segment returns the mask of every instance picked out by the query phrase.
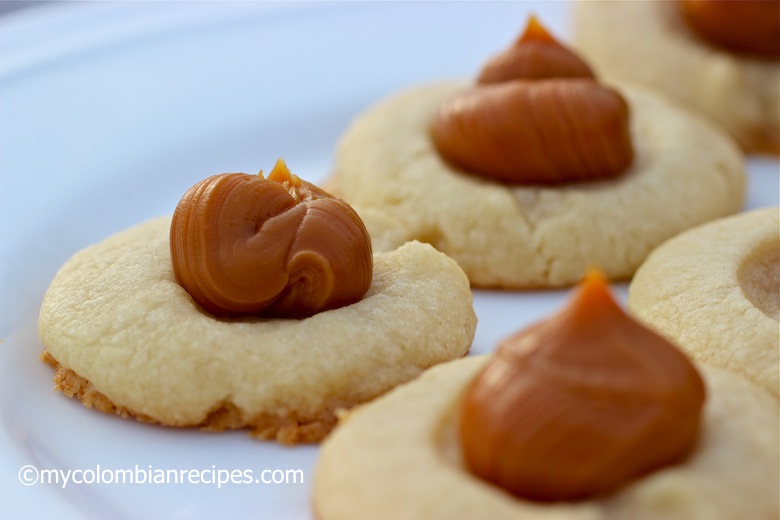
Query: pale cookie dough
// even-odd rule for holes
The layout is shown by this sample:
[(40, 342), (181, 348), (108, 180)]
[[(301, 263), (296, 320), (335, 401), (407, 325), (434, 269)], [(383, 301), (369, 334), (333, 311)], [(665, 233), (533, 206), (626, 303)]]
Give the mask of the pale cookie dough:
[(675, 1), (576, 1), (573, 14), (573, 40), (576, 47), (600, 75), (608, 79), (637, 82), (652, 87), (710, 118), (725, 130), (748, 152), (767, 152), (780, 155), (780, 62), (745, 57), (712, 46), (698, 38), (687, 25)]
[(173, 426), (201, 426), (216, 429), (248, 427), (258, 436), (288, 442), (318, 441), (334, 426), (336, 411), (371, 399), (438, 363), (463, 356), (469, 350), (477, 324), (468, 281), (455, 262), (425, 244), (411, 242), (394, 251), (375, 254), (373, 283), (362, 301), (303, 319), (217, 319), (199, 309), (173, 276), (168, 244), (169, 218), (158, 218), (128, 230), (79, 252), (61, 268), (44, 297), (38, 326), (48, 361), (57, 367), (56, 382), (60, 389), (99, 409)]
[(429, 122), (443, 100), (466, 87), (465, 83), (445, 83), (415, 88), (383, 101), (357, 118), (340, 140), (330, 185), (333, 193), (359, 208), (378, 208), (401, 222), (412, 238), (429, 243), (456, 260), (476, 287), (525, 288), (566, 286), (578, 282), (589, 267), (597, 266), (611, 279), (628, 279), (654, 247), (688, 227), (738, 211), (742, 207), (745, 190), (745, 171), (740, 152), (727, 137), (701, 119), (684, 113), (643, 89), (620, 86), (630, 105), (636, 159), (628, 172), (616, 180), (551, 187), (511, 185), (498, 183), (452, 169), (437, 153), (428, 135)]
[(408, 241), (414, 240), (411, 230), (407, 227), (399, 220), (385, 211), (374, 207), (352, 206), (360, 217), (371, 237), (372, 250), (376, 252), (385, 251), (396, 249)]
[(412, 520), (475, 520), (492, 519), (545, 520), (733, 520), (738, 519), (777, 520), (778, 511), (778, 403), (764, 391), (730, 372), (701, 366), (708, 389), (708, 398), (703, 412), (702, 431), (696, 449), (682, 464), (663, 468), (629, 484), (609, 497), (577, 502), (540, 503), (519, 499), (471, 475), (462, 465), (457, 444), (456, 420), (460, 394), (487, 358), (483, 356), (454, 361), (431, 369), (416, 380), (393, 391), (376, 401), (352, 411), (323, 444), (315, 470), (313, 489), (313, 506), (317, 520)]
[(697, 360), (738, 372), (752, 380), (776, 396), (780, 393), (780, 325), (778, 321), (780, 297), (780, 210), (776, 207), (756, 210), (709, 223), (690, 230), (667, 242), (653, 252), (637, 272), (629, 287), (628, 305), (635, 317), (671, 340)]

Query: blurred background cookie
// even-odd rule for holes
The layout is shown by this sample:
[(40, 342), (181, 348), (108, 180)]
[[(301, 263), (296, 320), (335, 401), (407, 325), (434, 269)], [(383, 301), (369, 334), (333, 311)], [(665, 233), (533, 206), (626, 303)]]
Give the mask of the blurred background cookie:
[(573, 12), (573, 43), (605, 78), (645, 84), (709, 118), (730, 134), (746, 152), (780, 155), (780, 42), (780, 2), (772, 0), (725, 0), (716, 1), (686, 0), (621, 2), (591, 0), (575, 2)]
[(476, 83), (445, 82), (414, 87), (379, 102), (355, 118), (340, 140), (329, 185), (334, 193), (360, 208), (375, 208), (393, 218), (408, 237), (428, 243), (458, 261), (474, 287), (517, 289), (568, 286), (578, 281), (589, 266), (598, 265), (610, 279), (628, 279), (653, 248), (688, 227), (738, 211), (745, 200), (745, 171), (739, 151), (725, 134), (699, 117), (692, 117), (648, 90), (625, 84), (603, 86), (579, 57), (557, 41), (533, 18), (519, 40), (503, 53), (488, 61)]

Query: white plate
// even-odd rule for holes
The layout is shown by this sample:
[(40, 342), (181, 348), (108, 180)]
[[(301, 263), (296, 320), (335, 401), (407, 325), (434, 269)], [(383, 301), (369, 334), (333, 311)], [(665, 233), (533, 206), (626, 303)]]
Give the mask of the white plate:
[[(59, 266), (76, 251), (111, 234), (156, 215), (170, 214), (184, 191), (195, 182), (217, 172), (269, 170), (280, 155), (301, 176), (317, 183), (327, 175), (338, 135), (357, 112), (392, 91), (429, 80), (473, 75), (483, 60), (515, 39), (529, 12), (536, 12), (555, 33), (566, 35), (567, 3), (338, 3), (183, 2), (63, 3), (16, 12), (0, 20), (0, 219), (2, 223), (0, 344), (0, 516), (4, 518), (236, 518), (310, 519), (309, 501), (316, 446), (288, 448), (252, 440), (242, 432), (215, 434), (154, 427), (97, 413), (51, 391), (51, 370), (37, 359), (43, 347), (37, 339), (36, 319), (43, 292)], [(88, 480), (104, 470), (205, 470), (204, 477), (222, 470), (301, 470), (303, 484), (74, 484), (22, 485), (17, 476), (25, 465), (48, 470), (77, 470)], [(496, 340), (557, 308), (566, 293), (558, 291), (518, 294), (476, 291), (475, 302), (480, 321), (472, 352), (490, 352)], [(778, 162), (752, 161), (748, 208), (778, 204)]]

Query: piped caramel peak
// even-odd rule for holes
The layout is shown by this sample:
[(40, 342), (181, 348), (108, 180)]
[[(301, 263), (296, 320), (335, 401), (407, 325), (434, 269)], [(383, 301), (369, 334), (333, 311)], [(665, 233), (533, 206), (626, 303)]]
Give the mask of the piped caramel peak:
[(523, 33), (512, 46), (488, 61), (483, 68), (477, 80), (478, 84), (496, 83), (516, 79), (586, 78), (594, 79), (591, 68), (578, 56), (555, 39), (536, 17), (531, 16)]
[(359, 216), (348, 204), (291, 173), (284, 162), (279, 160), (268, 177), (238, 173), (214, 175), (196, 184), (186, 192), (174, 212), (170, 233), (170, 247), (174, 273), (178, 282), (204, 310), (216, 316), (229, 317), (248, 315), (301, 318), (359, 301), (371, 285), (373, 262), (370, 238)]
[(697, 440), (705, 389), (701, 376), (687, 357), (663, 338), (633, 320), (615, 303), (601, 274), (591, 272), (560, 312), (505, 340), (464, 393), (459, 428), (465, 462), (470, 472), (520, 497), (538, 501), (577, 500), (614, 491), (631, 480), (668, 465), (679, 462), (691, 452)]
[(535, 15), (531, 15), (523, 32), (518, 40), (519, 43), (536, 42), (559, 44), (557, 40), (552, 35), (541, 23)]
[(748, 54), (758, 57), (773, 59), (780, 59), (780, 0), (677, 0), (688, 25), (700, 36), (709, 43), (733, 52)]
[(469, 173), (504, 182), (527, 184), (551, 184), (615, 178), (625, 172), (633, 161), (629, 106), (618, 92), (596, 82), (587, 64), (552, 37), (536, 19), (532, 18), (523, 34), (511, 48), (488, 62), (475, 86), (445, 101), (431, 121), (431, 138), (439, 154), (452, 165)]
[[(278, 159), (268, 177), (268, 180), (280, 183), (287, 186), (291, 196), (298, 198), (298, 194), (297, 190), (302, 186), (302, 180), (296, 175), (291, 173), (285, 162), (281, 159)], [(259, 174), (262, 178), (264, 172), (261, 170)]]

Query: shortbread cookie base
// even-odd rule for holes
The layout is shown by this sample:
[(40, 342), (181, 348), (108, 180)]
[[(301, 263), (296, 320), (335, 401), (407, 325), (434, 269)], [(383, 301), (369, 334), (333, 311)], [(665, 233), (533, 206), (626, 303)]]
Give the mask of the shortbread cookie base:
[(416, 87), (385, 100), (364, 112), (351, 124), (339, 143), (330, 189), (358, 208), (377, 208), (399, 222), (403, 231), (413, 238), (430, 244), (458, 261), (474, 287), (520, 289), (569, 286), (580, 280), (588, 268), (597, 266), (612, 280), (628, 279), (653, 248), (684, 229), (738, 211), (743, 206), (746, 178), (741, 153), (730, 139), (700, 117), (689, 115), (642, 88), (620, 85), (630, 105), (635, 159), (630, 169), (619, 178), (608, 181), (577, 183), (552, 187), (502, 184), (454, 169), (439, 156), (429, 136), (430, 122), (442, 102), (467, 87), (462, 81)]
[(592, 1), (575, 2), (573, 14), (573, 39), (577, 48), (604, 78), (636, 82), (649, 86), (708, 117), (724, 129), (749, 153), (780, 154), (780, 64), (777, 60), (751, 58), (718, 48), (702, 40), (687, 26), (676, 1)]
[(174, 279), (168, 244), (169, 218), (161, 218), (139, 225), (76, 254), (59, 271), (45, 295), (39, 319), (39, 333), (47, 352), (46, 359), (56, 367), (57, 386), (97, 409), (172, 426), (199, 426), (214, 429), (250, 427), (256, 436), (287, 442), (319, 441), (334, 424), (336, 411), (371, 399), (416, 376), (431, 365), (463, 356), (469, 350), (477, 324), (468, 280), (455, 262), (426, 244), (411, 242), (393, 251), (375, 254), (373, 284), (363, 299), (357, 303), (300, 320), (248, 318), (232, 320), (218, 319), (204, 312)]
[(653, 252), (637, 272), (629, 287), (628, 306), (636, 317), (671, 340), (697, 360), (738, 372), (763, 387), (777, 397), (780, 393), (780, 325), (778, 321), (780, 236), (780, 209), (774, 207), (756, 210), (711, 222), (688, 231), (670, 240)]
[[(255, 417), (247, 421), (239, 409), (231, 403), (225, 403), (207, 414), (206, 418), (200, 424), (191, 425), (207, 431), (222, 431), (230, 429), (248, 429), (253, 437), (263, 440), (274, 440), (283, 444), (314, 443), (321, 441), (333, 428), (337, 422), (337, 409), (323, 413), (319, 420), (297, 418), (291, 415), (283, 416), (270, 416), (266, 414)], [(77, 399), (86, 407), (124, 418), (133, 418), (144, 423), (164, 424), (148, 416), (136, 413), (122, 406), (118, 406), (96, 389), (94, 385), (71, 370), (63, 367), (46, 349), (40, 359), (54, 369), (54, 389), (69, 397)]]
[(486, 360), (483, 355), (440, 365), (373, 402), (352, 410), (322, 445), (314, 474), (313, 505), (318, 520), (397, 520), (401, 519), (452, 520), (512, 519), (523, 520), (732, 520), (738, 518), (773, 520), (778, 517), (778, 413), (775, 399), (759, 388), (729, 371), (700, 366), (708, 388), (700, 438), (694, 452), (682, 463), (656, 471), (623, 487), (611, 496), (576, 502), (541, 503), (520, 499), (469, 474), (459, 457), (456, 424), (460, 395)]
[(395, 250), (406, 242), (414, 240), (412, 232), (399, 220), (386, 211), (373, 207), (353, 206), (353, 208), (359, 215), (370, 235), (372, 244), (372, 250), (376, 252)]

